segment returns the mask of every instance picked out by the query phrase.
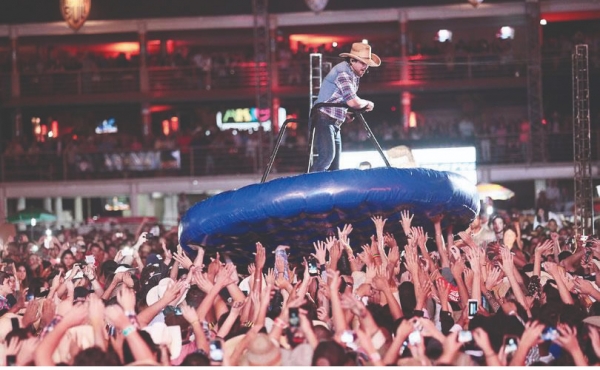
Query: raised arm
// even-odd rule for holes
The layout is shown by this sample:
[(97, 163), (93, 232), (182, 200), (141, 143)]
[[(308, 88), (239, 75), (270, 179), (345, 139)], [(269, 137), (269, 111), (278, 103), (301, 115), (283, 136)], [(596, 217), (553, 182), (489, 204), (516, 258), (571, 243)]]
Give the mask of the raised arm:
[[(441, 267), (450, 267), (450, 262), (447, 249), (444, 240), (443, 236), (443, 232), (441, 226), (442, 215), (438, 216), (430, 219), (433, 223), (434, 227), (435, 238), (436, 246), (440, 256)], [(451, 228), (448, 237), (450, 239), (452, 234)], [(448, 245), (451, 245), (449, 240)]]
[(574, 303), (573, 297), (571, 295), (569, 290), (565, 284), (558, 265), (553, 262), (544, 262), (543, 266), (546, 271), (553, 277), (556, 282), (557, 286), (561, 299), (563, 303), (573, 305)]
[(502, 263), (500, 266), (504, 273), (508, 279), (514, 295), (516, 299), (527, 311), (529, 316), (530, 314), (529, 305), (526, 303), (525, 296), (522, 290), (515, 277), (516, 272), (513, 260), (513, 256), (510, 250), (505, 247), (501, 247), (500, 252), (501, 250)]

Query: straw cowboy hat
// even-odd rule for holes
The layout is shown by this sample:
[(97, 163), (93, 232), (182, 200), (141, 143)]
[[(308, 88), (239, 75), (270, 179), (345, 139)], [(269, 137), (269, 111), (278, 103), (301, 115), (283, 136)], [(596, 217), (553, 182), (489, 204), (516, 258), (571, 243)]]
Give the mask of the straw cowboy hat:
[(381, 65), (381, 59), (375, 54), (371, 52), (371, 46), (367, 44), (361, 43), (353, 43), (350, 53), (341, 53), (339, 57), (348, 57), (356, 59), (362, 62), (371, 67), (377, 67)]

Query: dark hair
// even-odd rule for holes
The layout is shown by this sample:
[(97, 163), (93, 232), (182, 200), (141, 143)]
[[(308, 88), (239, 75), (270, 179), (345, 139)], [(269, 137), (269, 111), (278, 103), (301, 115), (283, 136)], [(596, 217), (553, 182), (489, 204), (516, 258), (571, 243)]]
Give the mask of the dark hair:
[(318, 344), (313, 353), (313, 356), (311, 366), (316, 366), (317, 360), (321, 358), (325, 359), (329, 362), (329, 366), (344, 366), (346, 362), (346, 356), (345, 349), (341, 345), (336, 342), (332, 340), (323, 341)]
[(105, 278), (114, 273), (118, 266), (117, 262), (113, 260), (107, 260), (109, 261), (104, 261), (100, 266), (100, 275), (105, 277)]
[(197, 309), (201, 303), (204, 298), (206, 297), (206, 293), (199, 289), (197, 285), (192, 285), (188, 291), (185, 298), (186, 303), (191, 307), (192, 307)]
[(563, 251), (559, 253), (558, 258), (558, 262), (562, 261), (572, 255), (573, 254), (569, 251)]
[(6, 279), (8, 279), (13, 275), (4, 271), (0, 271), (0, 285), (3, 285)]
[(104, 352), (103, 350), (98, 347), (91, 347), (86, 349), (79, 352), (74, 358), (73, 366), (120, 366), (121, 364), (118, 355), (113, 351)]
[(180, 365), (181, 366), (210, 366), (210, 361), (206, 354), (199, 352), (195, 352), (188, 354)]
[(73, 258), (75, 261), (75, 254), (69, 249), (66, 250), (62, 252), (60, 258), (62, 264), (63, 262), (63, 260), (66, 255), (70, 254)]
[(398, 287), (399, 296), (400, 300), (401, 307), (404, 314), (411, 313), (411, 317), (416, 305), (416, 298), (414, 286), (413, 282), (407, 281), (403, 281)]
[[(157, 358), (157, 362), (160, 362), (160, 351), (159, 346), (154, 343), (150, 334), (143, 330), (138, 330), (138, 332), (145, 343), (151, 351)], [(131, 351), (131, 349), (127, 341), (124, 341), (123, 346), (123, 359), (124, 365), (130, 364), (135, 361), (135, 359)]]

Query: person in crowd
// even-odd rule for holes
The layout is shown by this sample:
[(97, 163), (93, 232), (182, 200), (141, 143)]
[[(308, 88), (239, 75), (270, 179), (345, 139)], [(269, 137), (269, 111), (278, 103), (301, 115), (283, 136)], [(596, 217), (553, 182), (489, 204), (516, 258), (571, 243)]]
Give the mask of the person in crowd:
[(65, 269), (67, 271), (71, 270), (76, 261), (75, 255), (71, 249), (70, 249), (63, 251), (60, 258), (60, 261), (62, 265)]
[[(335, 65), (322, 81), (321, 88), (315, 104), (324, 103), (343, 103), (353, 109), (363, 109), (371, 112), (374, 108), (374, 103), (357, 96), (360, 78), (364, 76), (369, 67), (380, 67), (381, 59), (375, 54), (371, 52), (371, 46), (363, 43), (354, 43), (350, 52), (340, 54), (345, 60)], [(339, 169), (339, 156), (342, 148), (341, 139), (341, 127), (344, 122), (349, 120), (347, 116), (348, 109), (343, 107), (320, 107), (316, 113), (312, 114), (311, 125), (314, 132), (314, 139), (316, 155), (309, 172), (315, 172)]]
[(548, 228), (552, 227), (554, 232), (556, 232), (558, 228), (562, 228), (563, 224), (561, 219), (558, 214), (550, 211), (546, 208), (542, 207), (537, 207), (535, 214), (534, 221), (533, 225), (534, 229), (540, 226), (544, 228)]

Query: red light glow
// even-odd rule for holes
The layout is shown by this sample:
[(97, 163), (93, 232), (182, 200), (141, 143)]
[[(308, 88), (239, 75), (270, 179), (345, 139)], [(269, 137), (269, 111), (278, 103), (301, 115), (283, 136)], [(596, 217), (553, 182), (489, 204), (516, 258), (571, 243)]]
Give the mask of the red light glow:
[(296, 34), (289, 36), (290, 47), (295, 53), (298, 49), (298, 44), (301, 43), (309, 47), (318, 47), (322, 45), (326, 45), (329, 49), (335, 41), (338, 44), (348, 43), (349, 44), (356, 41), (356, 38), (351, 36), (327, 35)]

